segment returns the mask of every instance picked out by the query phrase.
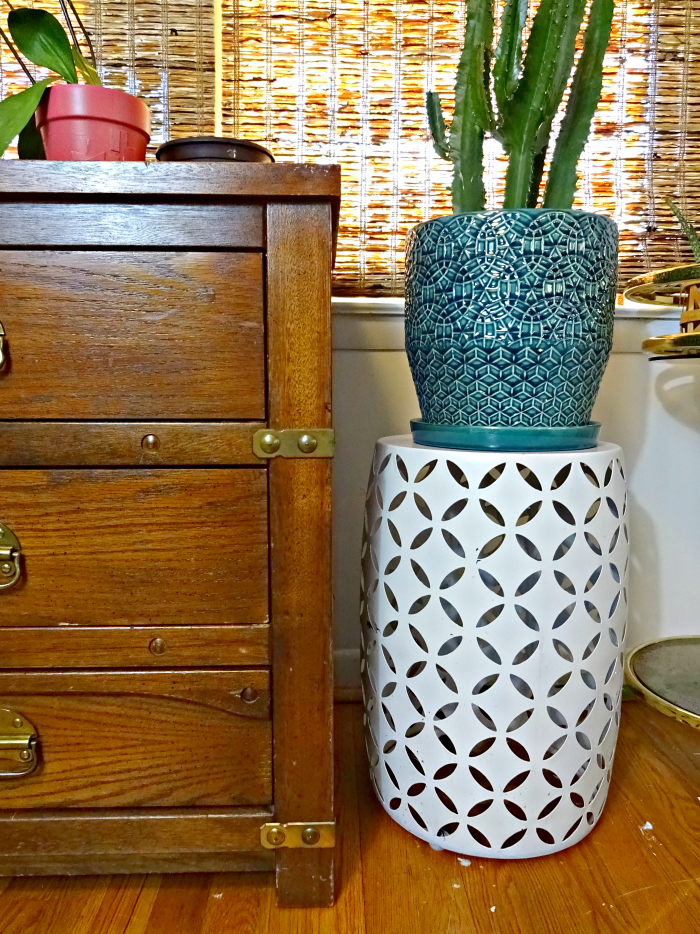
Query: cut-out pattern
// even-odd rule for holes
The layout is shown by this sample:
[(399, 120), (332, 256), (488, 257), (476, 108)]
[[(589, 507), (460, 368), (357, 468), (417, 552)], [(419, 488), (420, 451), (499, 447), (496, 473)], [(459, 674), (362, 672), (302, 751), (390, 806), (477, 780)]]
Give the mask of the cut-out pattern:
[(362, 551), (361, 627), (363, 647), (362, 672), (369, 763), (377, 796), (392, 817), (410, 831), (437, 846), (474, 855), (535, 856), (576, 843), (598, 820), (607, 792), (618, 724), (626, 611), (627, 540), (624, 483), (615, 449), (609, 445), (576, 454), (490, 455), (417, 447), (397, 441), (378, 445), (367, 496)]

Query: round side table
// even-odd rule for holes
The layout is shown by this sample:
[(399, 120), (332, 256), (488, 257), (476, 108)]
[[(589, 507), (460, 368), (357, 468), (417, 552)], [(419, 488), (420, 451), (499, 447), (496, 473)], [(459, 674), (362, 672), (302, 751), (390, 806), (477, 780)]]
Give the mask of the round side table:
[(581, 840), (599, 819), (608, 791), (619, 722), (627, 607), (628, 530), (626, 485), (621, 449), (609, 443), (578, 452), (519, 453), (462, 451), (416, 445), (408, 435), (378, 441), (368, 489), (362, 559), (363, 684), (367, 745), (374, 788), (383, 807), (399, 824), (434, 847), (477, 856), (524, 858), (556, 852)]

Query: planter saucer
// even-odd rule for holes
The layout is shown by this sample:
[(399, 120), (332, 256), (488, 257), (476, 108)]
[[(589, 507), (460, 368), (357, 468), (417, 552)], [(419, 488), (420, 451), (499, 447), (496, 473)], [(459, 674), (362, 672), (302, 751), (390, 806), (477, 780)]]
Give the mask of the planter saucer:
[(543, 426), (492, 426), (470, 425), (445, 425), (428, 423), (421, 419), (411, 419), (411, 429), (414, 442), (421, 445), (466, 450), (501, 451), (556, 451), (581, 450), (595, 447), (600, 429), (600, 423), (592, 422), (586, 425), (553, 427)]

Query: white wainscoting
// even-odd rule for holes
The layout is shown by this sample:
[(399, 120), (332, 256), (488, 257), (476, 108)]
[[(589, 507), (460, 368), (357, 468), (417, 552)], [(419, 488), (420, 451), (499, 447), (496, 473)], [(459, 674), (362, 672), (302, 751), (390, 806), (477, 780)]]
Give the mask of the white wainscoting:
[[(677, 332), (678, 318), (644, 317), (637, 306), (620, 306), (616, 321), (613, 352), (593, 415), (603, 426), (601, 439), (619, 443), (625, 452), (630, 490), (631, 557), (629, 647), (659, 636), (700, 632), (700, 502), (693, 482), (700, 472), (700, 362), (650, 362), (640, 349), (646, 336)], [(334, 533), (336, 676), (338, 697), (356, 697), (359, 684), (359, 562), (365, 489), (375, 440), (382, 436), (409, 432), (409, 419), (420, 415), (404, 349), (402, 301), (394, 300), (336, 300), (334, 304), (334, 421), (337, 434), (337, 450), (334, 465)]]

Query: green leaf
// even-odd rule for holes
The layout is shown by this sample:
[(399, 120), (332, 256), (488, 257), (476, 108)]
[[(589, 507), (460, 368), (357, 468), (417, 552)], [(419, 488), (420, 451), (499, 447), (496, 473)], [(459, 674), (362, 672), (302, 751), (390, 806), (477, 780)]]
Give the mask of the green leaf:
[(46, 11), (38, 9), (16, 8), (8, 14), (8, 26), (13, 40), (22, 54), (36, 65), (46, 67), (56, 72), (69, 83), (79, 83), (69, 40), (58, 19)]
[(674, 214), (678, 221), (685, 236), (690, 244), (695, 262), (700, 264), (700, 243), (696, 230), (690, 221), (681, 210), (670, 198), (666, 197), (665, 200), (667, 205)]
[(57, 79), (52, 76), (36, 83), (29, 88), (14, 95), (9, 96), (0, 102), (0, 156), (4, 152), (15, 137), (21, 132), (32, 117), (46, 88)]
[(434, 147), (437, 155), (446, 160), (450, 161), (446, 136), (446, 129), (444, 117), (439, 97), (437, 93), (433, 91), (428, 91), (426, 102), (430, 129)]
[(28, 160), (45, 160), (46, 158), (42, 137), (36, 125), (36, 121), (35, 116), (30, 118), (23, 130), (20, 133), (18, 139), (18, 153), (19, 159)]
[(72, 56), (75, 65), (83, 77), (87, 84), (101, 86), (102, 82), (98, 73), (89, 61), (85, 59), (79, 49), (75, 45), (72, 48)]

